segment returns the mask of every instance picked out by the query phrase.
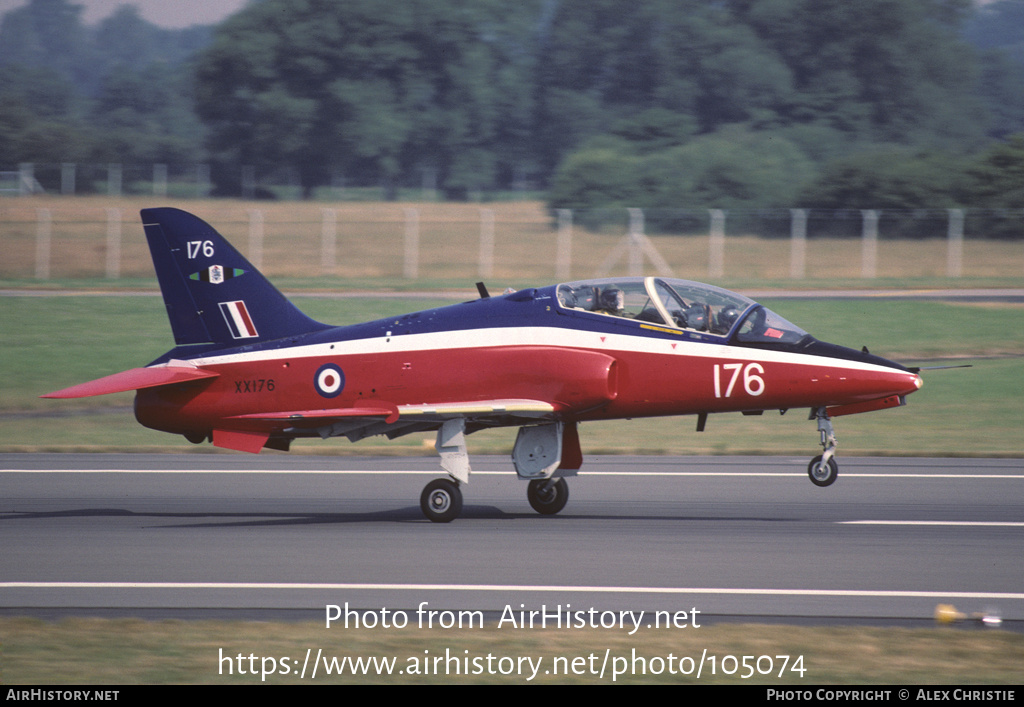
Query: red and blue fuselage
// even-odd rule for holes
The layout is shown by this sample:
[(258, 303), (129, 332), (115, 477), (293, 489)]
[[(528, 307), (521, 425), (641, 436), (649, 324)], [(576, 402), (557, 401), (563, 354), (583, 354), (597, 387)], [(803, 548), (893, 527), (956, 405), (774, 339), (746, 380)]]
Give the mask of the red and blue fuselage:
[(142, 425), (235, 449), (258, 452), (264, 445), (284, 449), (294, 437), (344, 435), (356, 440), (376, 433), (391, 436), (438, 429), (457, 417), (467, 433), (486, 427), (572, 424), (589, 420), (810, 408), (820, 417), (893, 407), (922, 385), (916, 372), (880, 357), (818, 341), (798, 327), (743, 295), (701, 283), (656, 277), (585, 280), (512, 293), (350, 326), (334, 327), (309, 319), (206, 222), (184, 211), (166, 208), (142, 210), (143, 224), (177, 346), (152, 364), (46, 395), (63, 399), (137, 389), (135, 413)]
[[(762, 336), (756, 341), (741, 341), (741, 323), (764, 308), (748, 302), (725, 332), (705, 324), (702, 330), (651, 317), (637, 318), (568, 305), (554, 285), (346, 327), (326, 328), (285, 338), (227, 347), (214, 345), (178, 347), (153, 363), (183, 360), (219, 376), (184, 386), (140, 390), (135, 415), (145, 426), (199, 437), (221, 427), (267, 431), (273, 436), (301, 436), (314, 433), (313, 425), (248, 416), (252, 413), (360, 408), (367, 409), (507, 399), (545, 401), (553, 406), (549, 418), (573, 421), (812, 407), (842, 408), (902, 397), (920, 388), (920, 376), (898, 364), (870, 354), (821, 342), (803, 333), (798, 338)], [(595, 280), (593, 287), (638, 284), (640, 279)]]

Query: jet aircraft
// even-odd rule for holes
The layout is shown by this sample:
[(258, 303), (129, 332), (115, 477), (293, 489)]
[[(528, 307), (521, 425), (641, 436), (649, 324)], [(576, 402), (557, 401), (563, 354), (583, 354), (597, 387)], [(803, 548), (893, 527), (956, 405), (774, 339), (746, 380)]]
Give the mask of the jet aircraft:
[(896, 407), (921, 386), (919, 371), (868, 353), (823, 342), (748, 297), (710, 285), (660, 276), (589, 279), (490, 296), (481, 282), (477, 300), (339, 328), (306, 317), (212, 227), (191, 213), (171, 208), (142, 209), (141, 216), (176, 345), (150, 364), (44, 395), (49, 398), (75, 398), (135, 390), (134, 416), (144, 426), (184, 436), (189, 441), (257, 454), (263, 447), (286, 451), (294, 438), (346, 437), (353, 442), (376, 434), (394, 438), (411, 433), (436, 431), (436, 447), (445, 476), (427, 483), (420, 498), (423, 514), (433, 522), (451, 522), (462, 510), (462, 490), (471, 475), (466, 436), (484, 428), (519, 427), (512, 457), (517, 476), (528, 481), (528, 501), (539, 514), (558, 514), (569, 498), (567, 481), (583, 465), (578, 426), (589, 421), (694, 414), (702, 432), (709, 414), (806, 408), (817, 425), (823, 452), (808, 465), (809, 480), (820, 487), (834, 483), (838, 472), (832, 417)]

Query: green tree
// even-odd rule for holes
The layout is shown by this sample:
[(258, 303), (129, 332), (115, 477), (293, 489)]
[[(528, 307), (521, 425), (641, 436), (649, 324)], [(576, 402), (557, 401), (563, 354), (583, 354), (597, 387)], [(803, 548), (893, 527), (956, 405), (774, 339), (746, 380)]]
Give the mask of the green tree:
[(132, 5), (121, 5), (110, 15), (102, 20), (88, 33), (97, 61), (97, 71), (101, 76), (118, 67), (142, 68), (154, 64), (179, 66), (189, 61), (194, 54), (209, 43), (212, 33), (212, 27), (198, 26), (177, 30), (166, 29), (150, 23), (141, 17), (137, 8)]
[(986, 50), (980, 55), (981, 73), (979, 91), (981, 99), (985, 102), (988, 114), (988, 135), (997, 138), (1004, 138), (1014, 133), (1024, 130), (1024, 63), (1017, 63), (1006, 53), (1000, 50)]
[(198, 111), (211, 130), (210, 145), (220, 162), (233, 170), (246, 163), (267, 170), (283, 164), (297, 171), (307, 192), (330, 178), (333, 171), (394, 186), (401, 174), (429, 168), (437, 173), (440, 184), (455, 193), (477, 186), (489, 186), (495, 179), (498, 88), (505, 84), (495, 62), (494, 37), (488, 31), (500, 23), (496, 3), (471, 0), (390, 2), (386, 0), (361, 0), (339, 3), (326, 0), (267, 0), (249, 6), (219, 27), (212, 45), (197, 60)]
[(9, 167), (22, 162), (56, 162), (77, 160), (87, 158), (91, 151), (91, 142), (84, 118), (84, 109), (70, 82), (51, 69), (31, 68), (19, 65), (0, 66), (0, 159)]
[(979, 214), (972, 219), (971, 228), (972, 232), (984, 234), (987, 238), (1024, 239), (1024, 230), (1017, 215), (1024, 206), (1024, 133), (993, 146), (976, 158), (967, 170), (967, 187), (965, 191), (965, 201), (971, 206), (985, 209), (1014, 210), (1009, 214), (997, 212)]
[(0, 24), (0, 65), (18, 65), (37, 68), (45, 68), (69, 79), (77, 86), (91, 87), (95, 85), (94, 58), (88, 39), (88, 35), (80, 20), (81, 6), (72, 4), (66, 0), (31, 0), (28, 4), (7, 13)]
[(553, 208), (588, 209), (639, 206), (640, 188), (638, 171), (641, 159), (604, 146), (576, 151), (564, 161), (553, 178), (549, 196), (549, 200)]
[(551, 16), (538, 40), (536, 139), (551, 169), (570, 151), (579, 147), (596, 135), (613, 130), (616, 124), (655, 108), (675, 116), (677, 126), (668, 132), (693, 130), (712, 132), (726, 123), (758, 121), (771, 124), (791, 100), (792, 80), (789, 69), (753, 31), (738, 23), (722, 5), (695, 0), (655, 0), (639, 3), (622, 0), (565, 0), (552, 4)]
[(710, 135), (701, 136), (665, 150), (645, 150), (625, 141), (594, 140), (591, 147), (582, 149), (566, 159), (553, 180), (550, 202), (556, 208), (600, 208), (608, 206), (629, 206), (658, 209), (701, 208), (743, 208), (788, 206), (795, 203), (801, 189), (815, 174), (814, 163), (795, 145), (780, 135), (733, 126)]
[(981, 64), (981, 76), (979, 93), (989, 113), (989, 135), (1001, 139), (1018, 132), (1024, 131), (1024, 4), (1017, 0), (999, 0), (978, 6), (964, 27), (964, 37), (978, 50)]
[(798, 122), (822, 122), (871, 142), (893, 142), (905, 144), (947, 144), (955, 140), (962, 146), (977, 145), (983, 124), (981, 106), (972, 93), (976, 77), (974, 53), (957, 35), (970, 0), (863, 0), (853, 3), (843, 0), (734, 0), (730, 4), (738, 20), (748, 25), (769, 45), (791, 71), (798, 100), (792, 106), (787, 117)]
[(1014, 136), (1002, 143), (993, 146), (979, 157), (968, 169), (970, 182), (968, 196), (971, 205), (987, 208), (1024, 208), (1024, 134)]
[(664, 208), (683, 205), (722, 208), (783, 207), (793, 204), (804, 185), (816, 172), (809, 158), (794, 144), (782, 136), (766, 131), (756, 131), (737, 126), (731, 126), (708, 136), (704, 136), (670, 152), (667, 156), (676, 174), (687, 174), (687, 179), (676, 182), (686, 186), (685, 190), (676, 189), (669, 181), (658, 195), (655, 205)]
[(909, 148), (889, 147), (890, 148), (863, 152), (831, 162), (823, 168), (816, 181), (808, 186), (799, 199), (802, 206), (832, 209), (876, 209), (905, 210), (954, 207), (960, 205), (960, 196), (963, 192), (966, 163), (963, 158), (945, 153), (918, 151)]
[(94, 28), (82, 27), (79, 18), (81, 8), (64, 0), (30, 0), (28, 4), (6, 14), (0, 24), (0, 152), (8, 165), (23, 161), (53, 164), (63, 162), (192, 162), (203, 158), (202, 127), (193, 109), (190, 72), (182, 64), (207, 33), (201, 29), (180, 31), (163, 30), (143, 20), (132, 6), (122, 7)]
[(113, 161), (135, 163), (190, 163), (202, 158), (204, 129), (193, 109), (190, 98), (191, 76), (171, 67), (158, 64), (151, 64), (138, 69), (118, 65), (105, 77), (92, 104), (91, 119), (95, 136), (94, 160), (104, 162)]

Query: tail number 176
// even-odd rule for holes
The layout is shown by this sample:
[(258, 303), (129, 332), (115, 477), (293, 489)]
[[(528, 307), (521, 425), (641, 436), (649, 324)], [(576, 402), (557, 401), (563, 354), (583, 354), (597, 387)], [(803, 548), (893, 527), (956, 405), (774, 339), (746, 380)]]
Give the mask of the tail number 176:
[(743, 388), (749, 396), (759, 396), (765, 391), (765, 381), (760, 375), (764, 373), (764, 369), (759, 363), (749, 363), (745, 365), (741, 363), (714, 364), (714, 389), (716, 398), (730, 398), (738, 381), (742, 378)]

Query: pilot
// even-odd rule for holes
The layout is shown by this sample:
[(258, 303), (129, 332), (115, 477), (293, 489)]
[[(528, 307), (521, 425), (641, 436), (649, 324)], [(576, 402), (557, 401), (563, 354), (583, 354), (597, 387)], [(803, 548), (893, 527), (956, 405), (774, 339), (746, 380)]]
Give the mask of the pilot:
[(718, 314), (716, 323), (713, 329), (714, 333), (727, 334), (736, 322), (741, 313), (739, 309), (735, 307), (725, 307)]
[[(681, 314), (683, 327), (695, 329), (699, 331), (705, 331), (709, 330), (710, 318), (710, 309), (708, 305), (698, 302), (694, 302), (685, 309)], [(677, 322), (680, 317), (677, 313)]]
[(596, 308), (597, 294), (597, 288), (591, 285), (585, 285), (573, 290), (573, 296), (574, 302), (572, 306), (578, 308), (593, 312)]
[(625, 301), (624, 292), (620, 289), (614, 286), (609, 286), (600, 292), (598, 300), (598, 306), (596, 311), (616, 316), (624, 316)]

